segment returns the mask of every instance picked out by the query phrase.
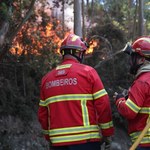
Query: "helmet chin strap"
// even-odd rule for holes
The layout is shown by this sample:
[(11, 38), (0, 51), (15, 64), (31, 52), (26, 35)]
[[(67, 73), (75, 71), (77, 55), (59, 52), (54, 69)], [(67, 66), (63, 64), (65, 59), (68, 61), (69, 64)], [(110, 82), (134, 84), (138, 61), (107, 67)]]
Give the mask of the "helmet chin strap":
[(129, 71), (132, 75), (136, 75), (136, 74), (138, 70), (142, 64), (138, 64), (140, 65), (137, 64), (133, 66), (131, 66)]
[(131, 74), (136, 75), (137, 72), (141, 65), (143, 65), (143, 64), (145, 60), (145, 58), (140, 56), (140, 55), (136, 53), (132, 53), (131, 57), (131, 61), (130, 72)]
[(76, 53), (79, 55), (71, 54), (73, 56), (81, 63), (83, 62), (84, 54), (84, 52), (79, 52), (81, 53)]

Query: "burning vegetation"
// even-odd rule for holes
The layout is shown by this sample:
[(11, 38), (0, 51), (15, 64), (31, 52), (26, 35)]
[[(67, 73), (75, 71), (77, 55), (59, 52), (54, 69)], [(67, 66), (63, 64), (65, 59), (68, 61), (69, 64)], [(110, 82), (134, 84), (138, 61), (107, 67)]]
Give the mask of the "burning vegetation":
[[(20, 56), (21, 55), (42, 55), (43, 52), (47, 53), (51, 50), (54, 54), (55, 53), (59, 54), (59, 48), (64, 37), (68, 35), (68, 34), (72, 32), (67, 29), (64, 32), (61, 25), (61, 24), (59, 20), (53, 20), (53, 21), (48, 23), (45, 25), (42, 24), (40, 25), (37, 23), (32, 24), (28, 23), (23, 26), (21, 31), (18, 34), (13, 43), (13, 45), (10, 51), (12, 54)], [(86, 54), (90, 54), (93, 53), (94, 48), (97, 47), (97, 41), (95, 40), (91, 40), (93, 41), (90, 41), (88, 50), (87, 50)]]
[[(59, 47), (61, 43), (63, 35), (62, 37), (63, 32), (59, 21), (57, 20), (55, 20), (54, 24), (49, 22), (47, 25), (31, 24), (25, 24), (22, 28), (22, 29), (18, 34), (13, 43), (13, 47), (10, 49), (11, 53), (15, 55), (32, 54), (41, 55), (42, 53), (42, 51), (44, 51), (47, 49), (51, 50), (54, 52), (58, 53), (59, 51)], [(63, 34), (65, 35), (69, 34), (69, 31), (67, 31)]]

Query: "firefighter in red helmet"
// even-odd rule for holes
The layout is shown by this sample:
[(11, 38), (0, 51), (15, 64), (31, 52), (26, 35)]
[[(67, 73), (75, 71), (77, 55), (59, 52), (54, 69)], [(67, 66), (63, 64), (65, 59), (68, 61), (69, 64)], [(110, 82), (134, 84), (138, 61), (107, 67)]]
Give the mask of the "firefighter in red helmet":
[(71, 34), (64, 39), (60, 48), (60, 51), (63, 57), (62, 63), (55, 68), (50, 72), (45, 75), (42, 79), (41, 86), (41, 99), (39, 104), (38, 117), (42, 127), (45, 137), (51, 144), (52, 150), (100, 150), (100, 140), (104, 139), (109, 150), (112, 135), (114, 131), (111, 112), (110, 104), (109, 100), (108, 95), (95, 69), (87, 65), (81, 64), (85, 52), (87, 48), (87, 44), (78, 36), (74, 34)]
[[(114, 97), (115, 99), (115, 103), (117, 107), (120, 114), (125, 117), (128, 121), (128, 129), (132, 142), (135, 142), (143, 130), (150, 118), (150, 37), (148, 36), (143, 36), (134, 41), (131, 45), (126, 45), (124, 52), (130, 55), (130, 73), (134, 75), (135, 75), (135, 79), (133, 83), (129, 89), (127, 98), (125, 98), (123, 94), (119, 94), (115, 93)], [(150, 148), (150, 128), (146, 134), (145, 134), (138, 147), (137, 146), (137, 150), (149, 150)]]

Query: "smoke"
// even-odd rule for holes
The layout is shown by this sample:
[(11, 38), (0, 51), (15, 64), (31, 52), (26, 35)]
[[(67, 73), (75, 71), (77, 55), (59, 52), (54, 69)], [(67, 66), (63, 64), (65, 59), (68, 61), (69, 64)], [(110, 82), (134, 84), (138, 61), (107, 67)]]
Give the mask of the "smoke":
[[(65, 24), (68, 28), (72, 30), (73, 28), (74, 19), (73, 10), (73, 4), (71, 5), (69, 5), (65, 3), (64, 8), (65, 6), (64, 11), (65, 9), (64, 14), (64, 18)], [(48, 2), (50, 6), (50, 7), (48, 5), (45, 9), (45, 12), (49, 14), (51, 16), (52, 14), (52, 16), (57, 18), (58, 20), (62, 20), (62, 17), (63, 13), (61, 9), (62, 9), (62, 7), (61, 3), (59, 3), (59, 7), (54, 7), (54, 3), (50, 0), (48, 0)], [(51, 7), (51, 10), (50, 8)]]

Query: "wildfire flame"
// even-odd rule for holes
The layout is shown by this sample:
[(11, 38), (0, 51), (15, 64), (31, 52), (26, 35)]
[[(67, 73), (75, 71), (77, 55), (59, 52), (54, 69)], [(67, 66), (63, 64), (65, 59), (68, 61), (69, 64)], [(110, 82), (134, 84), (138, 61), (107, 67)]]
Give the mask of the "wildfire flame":
[[(59, 34), (63, 34), (62, 33), (57, 33), (61, 31), (62, 32), (62, 29), (60, 25), (59, 27), (60, 22), (58, 20), (57, 25), (57, 27), (53, 27), (55, 26), (51, 23), (48, 23), (44, 29), (43, 26), (39, 26), (29, 27), (27, 25), (23, 26), (21, 31), (19, 32), (17, 36), (14, 40), (13, 42), (13, 46), (10, 50), (11, 53), (15, 55), (27, 54), (30, 51), (31, 54), (40, 55), (40, 51), (46, 47), (48, 47), (48, 43), (49, 45), (53, 45), (53, 49), (54, 48), (56, 53), (59, 53), (59, 48), (63, 39), (62, 40), (59, 36)], [(64, 34), (66, 36), (71, 32), (67, 31)], [(27, 42), (24, 42), (25, 41)]]
[(87, 49), (86, 54), (90, 54), (93, 53), (94, 48), (97, 47), (98, 44), (96, 40), (92, 40), (91, 42), (90, 40), (88, 51)]
[[(14, 38), (13, 46), (10, 50), (11, 53), (15, 55), (20, 55), (25, 54), (25, 55), (29, 53), (36, 55), (41, 55), (41, 53), (40, 52), (47, 47), (48, 47), (47, 43), (50, 43), (52, 40), (52, 44), (55, 45), (55, 52), (59, 54), (59, 48), (63, 40), (59, 35), (57, 32), (62, 32), (62, 28), (60, 24), (60, 21), (57, 21), (57, 27), (53, 27), (55, 26), (51, 23), (48, 23), (44, 29), (43, 26), (31, 26), (27, 24), (28, 25), (23, 26), (21, 31), (20, 31), (15, 39)], [(86, 54), (90, 54), (93, 53), (94, 48), (98, 45), (96, 40), (92, 40), (89, 44), (89, 48), (87, 49)], [(65, 37), (70, 34), (69, 30), (68, 32), (67, 30), (64, 34)]]

